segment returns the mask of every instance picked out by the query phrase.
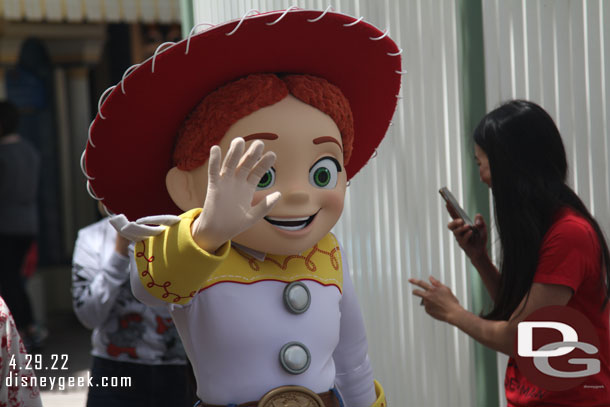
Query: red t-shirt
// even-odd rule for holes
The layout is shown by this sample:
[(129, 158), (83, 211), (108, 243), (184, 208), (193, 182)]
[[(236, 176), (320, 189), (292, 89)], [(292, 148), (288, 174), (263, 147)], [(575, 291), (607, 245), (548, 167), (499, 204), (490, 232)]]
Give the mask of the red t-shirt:
[(534, 281), (539, 283), (564, 285), (571, 288), (574, 293), (567, 305), (586, 315), (595, 327), (600, 341), (599, 355), (601, 370), (598, 374), (588, 377), (582, 384), (569, 390), (552, 392), (540, 388), (530, 383), (520, 372), (514, 358), (509, 359), (505, 377), (505, 391), (509, 407), (534, 406), (568, 406), (573, 407), (610, 406), (610, 306), (606, 306), (603, 312), (600, 311), (604, 298), (600, 285), (601, 272), (599, 240), (593, 228), (588, 221), (571, 209), (563, 208), (557, 214), (553, 223), (544, 237)]

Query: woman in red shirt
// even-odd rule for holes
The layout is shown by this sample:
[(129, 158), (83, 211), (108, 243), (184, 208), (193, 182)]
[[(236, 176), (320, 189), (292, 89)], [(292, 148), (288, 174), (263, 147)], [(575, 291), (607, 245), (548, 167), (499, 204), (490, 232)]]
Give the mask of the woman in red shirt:
[[(486, 250), (487, 227), (481, 215), (476, 215), (474, 229), (455, 216), (448, 226), (480, 275), (494, 303), (492, 311), (480, 317), (462, 308), (450, 289), (432, 277), (429, 282), (410, 278), (417, 287), (412, 294), (421, 297), (426, 310), (432, 317), (456, 326), (482, 344), (510, 356), (505, 379), (506, 397), (510, 406), (610, 406), (610, 336), (609, 332), (610, 256), (606, 242), (598, 224), (581, 200), (566, 183), (567, 167), (566, 153), (558, 130), (550, 116), (539, 106), (530, 102), (518, 100), (506, 103), (485, 116), (474, 131), (475, 155), (482, 181), (491, 188), (494, 200), (497, 227), (502, 247), (499, 270), (491, 261)], [(551, 390), (530, 382), (515, 362), (517, 325), (535, 311), (552, 305), (569, 307), (585, 315), (595, 328), (599, 342), (598, 353), (591, 356), (600, 360), (600, 372), (585, 378), (578, 386), (563, 390)]]

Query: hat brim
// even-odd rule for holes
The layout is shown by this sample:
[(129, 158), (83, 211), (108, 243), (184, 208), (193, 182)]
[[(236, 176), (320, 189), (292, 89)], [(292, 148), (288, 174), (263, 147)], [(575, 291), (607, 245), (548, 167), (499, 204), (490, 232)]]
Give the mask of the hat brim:
[(354, 149), (346, 170), (349, 180), (366, 164), (385, 135), (396, 107), (401, 80), (401, 59), (398, 47), (387, 35), (368, 23), (340, 13), (328, 12), (320, 19), (321, 11), (291, 10), (279, 19), (283, 12), (266, 13), (218, 25), (192, 37), (189, 44), (184, 40), (163, 50), (134, 69), (109, 93), (91, 126), (85, 155), (86, 169), (92, 191), (110, 211), (124, 214), (131, 220), (155, 214), (176, 214), (182, 212), (171, 200), (165, 187), (165, 177), (172, 164), (171, 158), (177, 133), (184, 119), (204, 97), (224, 84), (252, 73), (295, 73), (315, 75), (324, 78), (340, 88), (350, 103), (354, 119)]

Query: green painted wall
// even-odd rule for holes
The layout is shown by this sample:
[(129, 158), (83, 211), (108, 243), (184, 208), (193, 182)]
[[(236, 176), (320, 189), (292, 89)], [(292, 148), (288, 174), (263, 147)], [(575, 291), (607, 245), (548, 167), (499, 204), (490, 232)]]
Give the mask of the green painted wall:
[(181, 25), (182, 35), (183, 38), (186, 38), (189, 34), (191, 30), (194, 25), (194, 13), (192, 0), (180, 0)]
[[(489, 224), (490, 215), (489, 200), (489, 190), (480, 180), (474, 156), (474, 145), (472, 137), (473, 130), (486, 112), (484, 58), (483, 31), (482, 0), (458, 0), (458, 13), (459, 51), (461, 71), (463, 116), (462, 142), (463, 148), (463, 153), (464, 207), (473, 218), (475, 213), (481, 213)], [(499, 405), (499, 396), (496, 352), (489, 349), (474, 341), (475, 369), (476, 403), (477, 407), (490, 407)], [(474, 313), (480, 313), (484, 310), (489, 310), (492, 302), (476, 270), (469, 264), (467, 271), (470, 275), (471, 289), (472, 294), (470, 308)]]

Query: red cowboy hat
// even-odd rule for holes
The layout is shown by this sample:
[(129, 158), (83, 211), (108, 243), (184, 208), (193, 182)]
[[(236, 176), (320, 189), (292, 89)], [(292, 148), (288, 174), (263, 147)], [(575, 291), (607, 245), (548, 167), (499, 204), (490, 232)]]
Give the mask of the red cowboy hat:
[(130, 220), (157, 214), (178, 214), (182, 211), (173, 203), (165, 187), (165, 175), (172, 166), (171, 158), (178, 129), (186, 117), (206, 95), (224, 84), (252, 73), (291, 73), (310, 74), (322, 77), (340, 88), (349, 101), (354, 117), (354, 151), (346, 168), (348, 179), (355, 175), (368, 161), (386, 133), (395, 109), (401, 81), (401, 51), (385, 32), (360, 19), (338, 13), (296, 9), (259, 14), (215, 26), (175, 44), (162, 44), (153, 57), (127, 70), (121, 82), (103, 93), (98, 106), (98, 114), (90, 126), (88, 144), (80, 162), (88, 180), (87, 189), (112, 212), (125, 214)]

